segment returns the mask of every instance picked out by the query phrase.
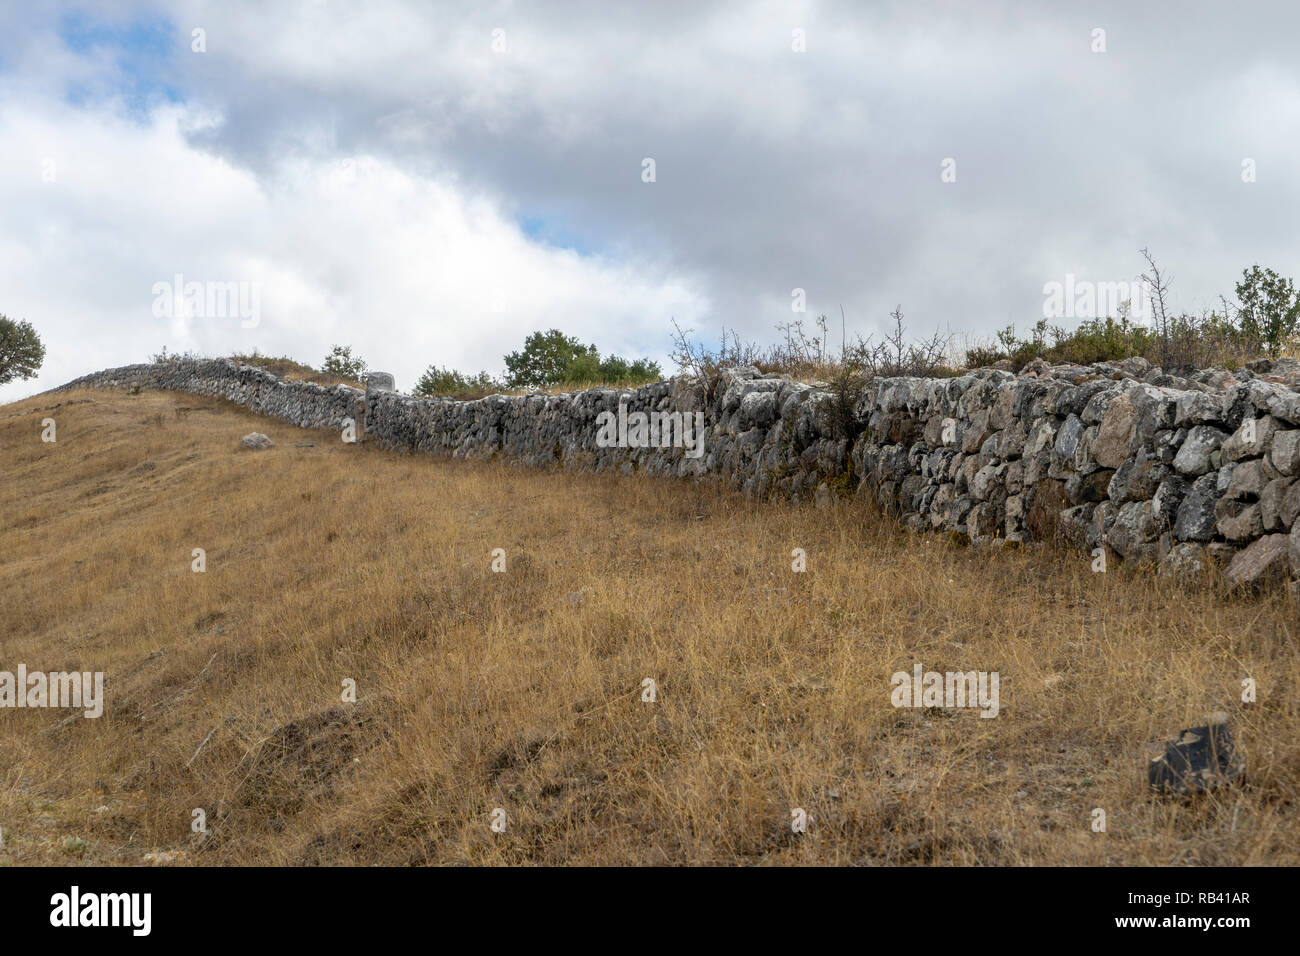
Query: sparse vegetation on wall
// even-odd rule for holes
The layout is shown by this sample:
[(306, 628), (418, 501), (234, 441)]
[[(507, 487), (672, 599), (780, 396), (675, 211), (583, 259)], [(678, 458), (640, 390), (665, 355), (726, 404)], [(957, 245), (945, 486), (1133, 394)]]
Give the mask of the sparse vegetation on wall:
[(1014, 324), (997, 333), (996, 344), (969, 349), (964, 363), (973, 369), (1006, 360), (1016, 371), (1037, 357), (1049, 362), (1067, 362), (1081, 365), (1139, 357), (1169, 369), (1217, 366), (1234, 369), (1261, 357), (1275, 358), (1295, 351), (1297, 326), (1300, 321), (1300, 299), (1290, 279), (1283, 279), (1275, 271), (1254, 266), (1243, 271), (1243, 280), (1236, 285), (1237, 304), (1222, 298), (1220, 308), (1197, 315), (1171, 312), (1167, 303), (1170, 281), (1145, 249), (1149, 269), (1142, 276), (1151, 292), (1153, 314), (1139, 324), (1124, 310), (1120, 315), (1083, 320), (1072, 331), (1050, 324), (1046, 318), (1037, 320), (1027, 338), (1018, 337)]
[(453, 369), (429, 366), (417, 382), (414, 389), (414, 394), (429, 397), (446, 397), (465, 400), (477, 399), (487, 395), (504, 391), (504, 386), (485, 371), (473, 376), (464, 374)]

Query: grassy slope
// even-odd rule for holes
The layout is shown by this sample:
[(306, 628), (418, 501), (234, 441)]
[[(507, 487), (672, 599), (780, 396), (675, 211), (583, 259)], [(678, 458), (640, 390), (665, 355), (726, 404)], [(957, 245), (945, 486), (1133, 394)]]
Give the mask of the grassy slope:
[[(1281, 595), (1229, 602), (1211, 593), (1185, 594), (1122, 568), (1094, 576), (1086, 556), (948, 549), (936, 538), (909, 536), (850, 502), (821, 510), (755, 503), (705, 484), (542, 472), (397, 455), (262, 419), (218, 401), (173, 394), (94, 391), (38, 397), (0, 410), (0, 669), (103, 669), (108, 676), (105, 716), (64, 721), (64, 711), (0, 710), (0, 863), (139, 862), (148, 851), (175, 850), (183, 863), (365, 863), (1298, 863), (1300, 738), (1295, 606)], [(1215, 708), (1231, 710), (1250, 763), (1247, 786), (1190, 805), (1147, 797), (1143, 747)], [(921, 660), (927, 669), (1000, 671), (1002, 715), (892, 709), (888, 676)], [(280, 443), (267, 453), (240, 450), (238, 438), (256, 428)], [(1259, 680), (1259, 704), (1242, 707), (1238, 687), (1247, 674)], [(814, 817), (809, 834), (791, 834), (791, 807)], [(206, 810), (209, 837), (191, 835), (191, 809)], [(791, 548), (807, 549), (808, 574), (790, 572)], [(38, 441), (43, 417), (57, 420), (58, 443)], [(505, 807), (508, 832), (492, 834), (487, 814)], [(341, 703), (341, 681), (356, 679), (360, 703)], [(1092, 808), (1107, 810), (1108, 833), (1090, 832)], [(643, 677), (659, 681), (658, 702), (640, 701)], [(508, 552), (506, 573), (489, 572), (494, 547)], [(207, 549), (207, 573), (190, 571), (194, 547)]]

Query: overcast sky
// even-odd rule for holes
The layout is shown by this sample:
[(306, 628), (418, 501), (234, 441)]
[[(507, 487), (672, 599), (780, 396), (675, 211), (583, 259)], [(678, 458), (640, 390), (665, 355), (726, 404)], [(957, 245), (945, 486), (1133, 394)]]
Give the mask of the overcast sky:
[[(1144, 266), (1137, 250), (1147, 245), (1173, 277), (1174, 304), (1188, 312), (1213, 306), (1252, 262), (1296, 277), (1300, 244), (1300, 3), (1265, 3), (693, 3), (198, 2), (62, 4), (0, 0), (0, 313), (33, 322), (48, 348), (40, 378), (0, 387), (0, 400), (14, 400), (92, 370), (144, 360), (161, 348), (215, 355), (255, 349), (319, 364), (332, 343), (348, 343), (375, 368), (392, 371), (405, 391), (428, 364), (497, 372), (530, 330), (558, 327), (609, 352), (668, 360), (672, 318), (714, 340), (723, 324), (761, 342), (792, 317), (792, 289), (805, 289), (809, 318), (845, 310), (850, 334), (878, 334), (899, 302), (917, 335), (941, 328), (980, 339), (1013, 322), (1024, 331), (1042, 314), (1046, 282), (1133, 280)], [(164, 311), (157, 290), (180, 274), (184, 283), (245, 283), (246, 309)]]

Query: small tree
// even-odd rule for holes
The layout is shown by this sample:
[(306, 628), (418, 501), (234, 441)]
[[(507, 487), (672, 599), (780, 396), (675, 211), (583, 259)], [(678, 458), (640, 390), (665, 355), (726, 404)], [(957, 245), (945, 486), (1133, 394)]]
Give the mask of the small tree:
[(366, 363), (359, 357), (353, 357), (350, 346), (334, 345), (322, 364), (322, 371), (331, 374), (360, 382), (364, 379), (368, 368)]
[(1295, 334), (1300, 318), (1300, 300), (1290, 278), (1284, 279), (1271, 269), (1261, 269), (1257, 264), (1243, 273), (1243, 281), (1236, 285), (1236, 293), (1240, 302), (1238, 318), (1242, 332), (1260, 341), (1270, 357), (1276, 358), (1282, 349)]
[(31, 323), (26, 321), (16, 322), (0, 314), (0, 385), (19, 379), (25, 380), (34, 377), (41, 366), (45, 356), (45, 348)]
[(507, 386), (514, 388), (525, 387), (544, 387), (563, 382), (570, 366), (578, 357), (593, 356), (599, 361), (599, 356), (595, 345), (584, 346), (574, 337), (566, 336), (556, 328), (544, 332), (534, 332), (526, 338), (523, 349), (504, 356)]
[(1145, 282), (1154, 300), (1152, 304), (1154, 324), (1153, 332), (1159, 338), (1160, 346), (1159, 364), (1164, 367), (1170, 364), (1171, 356), (1170, 333), (1170, 318), (1166, 303), (1172, 278), (1161, 270), (1149, 250), (1145, 247), (1139, 252), (1147, 262), (1149, 271), (1140, 274), (1140, 278)]

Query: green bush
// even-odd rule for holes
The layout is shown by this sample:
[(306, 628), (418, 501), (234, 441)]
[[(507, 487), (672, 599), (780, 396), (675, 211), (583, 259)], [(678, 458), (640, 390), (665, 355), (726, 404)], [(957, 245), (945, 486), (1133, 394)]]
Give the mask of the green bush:
[(350, 346), (334, 345), (322, 364), (321, 371), (325, 373), (360, 382), (364, 381), (367, 370), (367, 364), (359, 357), (353, 357)]
[(660, 380), (663, 374), (658, 364), (648, 359), (639, 359), (631, 362), (613, 354), (602, 361), (596, 353), (588, 352), (574, 358), (567, 367), (561, 384), (568, 386), (601, 385), (632, 386)]
[(503, 386), (485, 371), (475, 376), (466, 375), (450, 368), (442, 368), (430, 365), (418, 380), (415, 389), (415, 394), (430, 397), (447, 397), (461, 399), (474, 399), (503, 391)]

